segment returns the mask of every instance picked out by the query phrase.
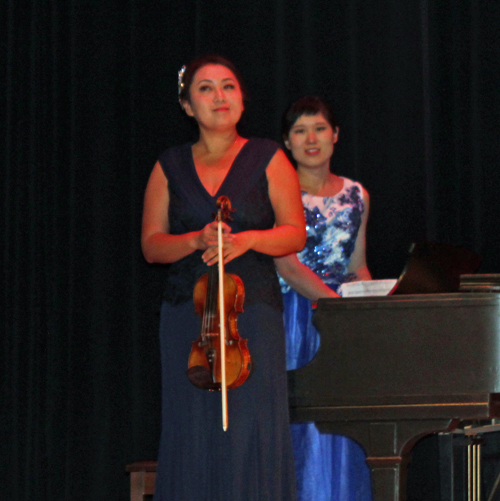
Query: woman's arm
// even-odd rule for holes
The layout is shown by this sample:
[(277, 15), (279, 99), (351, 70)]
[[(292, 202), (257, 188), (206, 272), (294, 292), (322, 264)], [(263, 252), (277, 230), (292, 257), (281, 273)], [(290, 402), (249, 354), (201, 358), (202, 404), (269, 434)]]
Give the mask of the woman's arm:
[[(274, 228), (267, 230), (254, 230), (237, 233), (225, 234), (224, 255), (224, 262), (227, 263), (250, 249), (273, 256), (279, 256), (299, 251), (304, 247), (306, 239), (305, 223), (297, 174), (283, 152), (279, 149), (270, 162), (266, 170), (269, 189), (269, 195), (274, 212), (276, 223)], [(207, 249), (203, 256), (204, 261), (211, 265), (216, 261), (216, 249)]]
[[(197, 250), (204, 250), (209, 247), (217, 244), (217, 223), (210, 223), (201, 230), (180, 235), (173, 235), (169, 233), (169, 223), (168, 214), (169, 200), (168, 181), (158, 161), (154, 167), (147, 185), (144, 201), (141, 241), (142, 249), (146, 261), (150, 263), (171, 263), (179, 260)], [(228, 232), (231, 228), (224, 224), (224, 231)]]
[(296, 254), (289, 254), (289, 255), (276, 258), (274, 260), (279, 274), (292, 288), (302, 295), (314, 302), (323, 297), (341, 297), (331, 289), (309, 268), (300, 262)]
[(356, 274), (359, 280), (371, 280), (372, 278), (367, 266), (366, 259), (366, 230), (369, 212), (369, 194), (363, 187), (363, 200), (365, 209), (363, 213), (361, 223), (356, 240), (354, 249), (348, 268), (348, 272)]

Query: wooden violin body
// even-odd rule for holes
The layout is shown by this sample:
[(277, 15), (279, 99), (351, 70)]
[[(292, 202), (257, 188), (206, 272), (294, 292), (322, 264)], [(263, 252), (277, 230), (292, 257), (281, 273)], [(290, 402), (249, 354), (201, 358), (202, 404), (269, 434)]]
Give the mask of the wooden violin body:
[[(211, 270), (197, 281), (194, 291), (195, 312), (202, 318), (202, 331), (200, 336), (197, 340), (192, 342), (192, 347), (188, 363), (188, 376), (193, 384), (201, 389), (219, 390), (221, 381), (220, 330), (219, 300), (212, 296), (214, 287), (211, 281), (216, 280), (215, 273)], [(226, 273), (224, 282), (225, 322), (226, 329), (225, 354), (226, 380), (227, 388), (232, 389), (244, 383), (250, 374), (251, 366), (250, 354), (247, 345), (247, 340), (240, 338), (237, 328), (237, 315), (243, 311), (244, 293), (244, 284), (238, 276)]]
[[(201, 277), (196, 284), (193, 295), (196, 313), (202, 318), (201, 334), (197, 340), (193, 341), (188, 363), (187, 375), (192, 384), (202, 389), (225, 391), (239, 386), (245, 382), (251, 372), (251, 359), (246, 340), (240, 337), (237, 328), (237, 315), (242, 312), (245, 292), (242, 280), (237, 275), (224, 273), (223, 262), (221, 250), (221, 228), (219, 223), (219, 262), (209, 268), (209, 272)], [(224, 219), (228, 219), (231, 209), (228, 197), (220, 197), (217, 202), (219, 209), (217, 219), (220, 223)], [(222, 281), (222, 291), (220, 286)]]

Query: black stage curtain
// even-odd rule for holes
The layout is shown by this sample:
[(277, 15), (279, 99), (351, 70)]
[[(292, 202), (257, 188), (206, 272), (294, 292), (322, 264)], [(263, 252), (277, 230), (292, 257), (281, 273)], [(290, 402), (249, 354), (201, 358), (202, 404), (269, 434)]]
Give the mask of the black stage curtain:
[(500, 151), (499, 4), (497, 0), (419, 0), (415, 1), (317, 0), (254, 0), (247, 2), (103, 0), (3, 0), (2, 7), (1, 121), (3, 174), (1, 178), (3, 283), (1, 309), (5, 316), (1, 352), (1, 497), (18, 501), (127, 499), (126, 462), (155, 458), (160, 424), (159, 365), (157, 322), (164, 268), (144, 264), (139, 245), (142, 196), (148, 176), (158, 154), (169, 146), (195, 138), (177, 103), (177, 70), (195, 56), (214, 51), (233, 59), (244, 75), (250, 94), (242, 133), (279, 139), (280, 116), (288, 102), (304, 94), (320, 94), (332, 102), (341, 126), (333, 170), (362, 182), (371, 194), (372, 209), (368, 237), (368, 260), (375, 278), (395, 278), (401, 273), (411, 241), (426, 239), (464, 245), (484, 256), (483, 272), (498, 272), (500, 180), (496, 172)]

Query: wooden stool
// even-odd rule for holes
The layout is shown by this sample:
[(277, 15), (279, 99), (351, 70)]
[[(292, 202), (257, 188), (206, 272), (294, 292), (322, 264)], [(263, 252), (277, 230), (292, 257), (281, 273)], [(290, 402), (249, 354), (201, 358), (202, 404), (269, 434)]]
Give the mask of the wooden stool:
[(155, 487), (157, 466), (157, 461), (138, 461), (130, 464), (126, 466), (126, 471), (130, 473), (130, 501), (144, 501), (144, 496), (153, 495)]

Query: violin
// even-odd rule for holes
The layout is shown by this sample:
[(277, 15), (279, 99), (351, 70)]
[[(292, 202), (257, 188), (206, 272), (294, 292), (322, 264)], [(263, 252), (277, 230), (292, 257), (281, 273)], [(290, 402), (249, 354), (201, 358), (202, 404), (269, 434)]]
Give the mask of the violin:
[(209, 272), (200, 277), (195, 286), (193, 295), (196, 313), (202, 318), (201, 334), (197, 340), (193, 341), (188, 363), (187, 375), (191, 383), (200, 389), (222, 392), (223, 428), (227, 430), (227, 389), (233, 389), (243, 384), (251, 373), (251, 359), (246, 340), (241, 338), (237, 329), (237, 315), (242, 312), (245, 292), (243, 282), (237, 275), (225, 273), (223, 259), (222, 230), (222, 222), (230, 219), (230, 215), (233, 210), (228, 197), (222, 196), (217, 199), (218, 210), (215, 219), (218, 223), (218, 264), (210, 267)]

